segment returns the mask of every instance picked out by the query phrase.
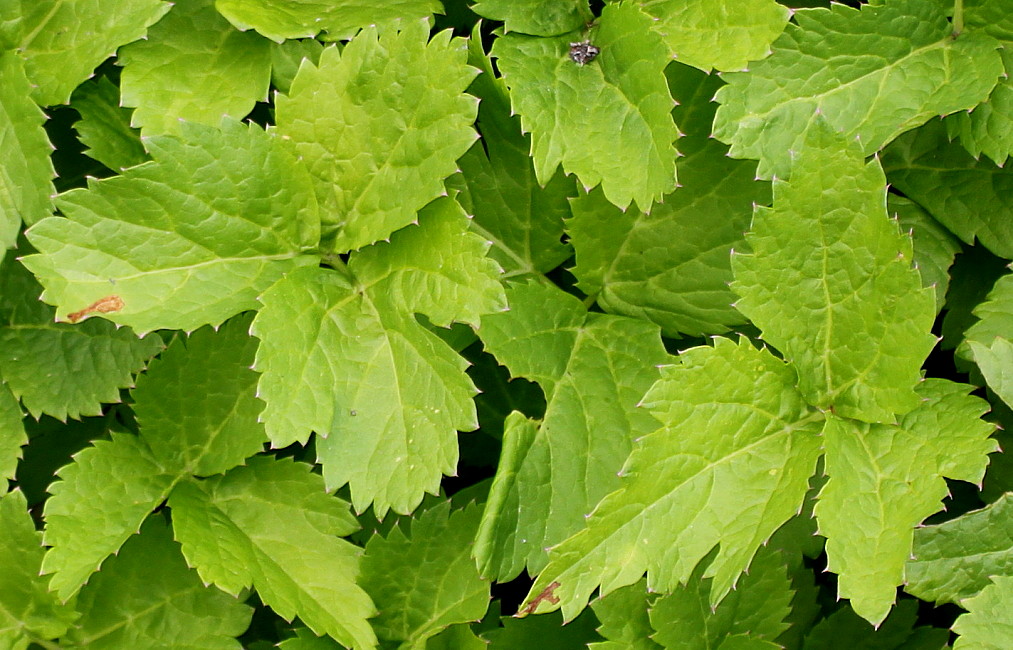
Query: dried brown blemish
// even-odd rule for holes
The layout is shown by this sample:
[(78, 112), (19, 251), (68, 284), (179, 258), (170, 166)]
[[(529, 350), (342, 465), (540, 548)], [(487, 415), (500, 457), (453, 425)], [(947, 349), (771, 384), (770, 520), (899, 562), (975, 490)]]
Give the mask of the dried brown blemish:
[(534, 613), (534, 612), (542, 601), (546, 601), (553, 605), (559, 604), (560, 599), (554, 593), (555, 589), (561, 585), (558, 581), (554, 581), (545, 588), (544, 590), (531, 600), (528, 603), (525, 607), (518, 611), (517, 617), (523, 617)]
[(87, 307), (79, 311), (68, 314), (67, 319), (70, 323), (76, 323), (89, 315), (97, 313), (108, 313), (120, 311), (125, 306), (123, 301), (118, 295), (110, 295), (96, 301)]

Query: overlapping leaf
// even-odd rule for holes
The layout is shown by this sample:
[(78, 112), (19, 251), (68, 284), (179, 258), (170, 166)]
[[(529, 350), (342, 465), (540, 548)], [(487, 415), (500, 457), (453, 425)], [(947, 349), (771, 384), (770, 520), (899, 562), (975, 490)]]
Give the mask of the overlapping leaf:
[(467, 362), (414, 318), (414, 313), (425, 314), (434, 325), (445, 327), (455, 321), (478, 325), (481, 314), (505, 308), (496, 262), (484, 257), (488, 245), (468, 230), (467, 218), (455, 202), (446, 197), (427, 207), (420, 216), (420, 225), (400, 230), (388, 241), (353, 253), (346, 272), (315, 268), (293, 272), (263, 295), (264, 306), (254, 322), (253, 333), (262, 340), (255, 367), (263, 373), (258, 392), (267, 404), (262, 416), (275, 447), (306, 440), (312, 430), (318, 433), (317, 452), (329, 487), (350, 483), (355, 510), (362, 512), (372, 502), (380, 517), (391, 507), (404, 514), (412, 511), (426, 491), (436, 493), (441, 476), (455, 471), (458, 453), (455, 431), (476, 429), (473, 385), (464, 372)]
[(746, 237), (750, 252), (733, 256), (734, 290), (743, 297), (736, 306), (763, 331), (763, 338), (782, 351), (798, 370), (800, 392), (815, 406), (865, 421), (894, 421), (894, 414), (908, 412), (921, 402), (913, 389), (921, 376), (920, 367), (936, 340), (930, 332), (935, 314), (932, 290), (922, 288), (918, 272), (912, 268), (912, 242), (887, 215), (885, 208), (886, 182), (876, 160), (866, 164), (857, 143), (846, 143), (822, 119), (813, 126), (791, 171), (791, 180), (774, 182), (774, 207), (756, 209), (751, 232)]
[(664, 37), (669, 49), (676, 60), (707, 72), (713, 69), (724, 71), (743, 70), (748, 62), (761, 59), (770, 54), (771, 43), (782, 33), (790, 16), (789, 9), (771, 0), (637, 0), (638, 4), (658, 21), (656, 28)]
[(819, 454), (823, 416), (804, 402), (794, 387), (796, 379), (792, 369), (765, 350), (756, 350), (746, 339), (736, 343), (718, 337), (714, 347), (696, 347), (681, 353), (680, 364), (663, 369), (662, 377), (643, 400), (663, 426), (638, 442), (624, 468), (623, 487), (604, 498), (589, 519), (587, 527), (551, 551), (549, 565), (542, 571), (529, 594), (526, 609), (536, 612), (560, 608), (569, 619), (582, 610), (591, 592), (600, 585), (603, 594), (636, 581), (647, 570), (649, 590), (666, 591), (689, 579), (697, 562), (719, 547), (702, 577), (714, 577), (709, 601), (716, 604), (725, 596), (758, 549), (776, 529), (800, 509)]
[(918, 612), (918, 602), (911, 600), (903, 600), (897, 605), (881, 626), (875, 627), (862, 619), (845, 605), (818, 623), (805, 638), (803, 650), (846, 650), (856, 648), (872, 650), (889, 650), (912, 649), (937, 650), (946, 647), (949, 635), (947, 630), (926, 626), (917, 626)]
[(46, 579), (39, 575), (43, 554), (41, 539), (28, 512), (25, 496), (18, 489), (0, 497), (0, 566), (4, 567), (0, 574), (0, 644), (11, 650), (24, 650), (32, 640), (49, 640), (62, 636), (75, 619), (77, 615), (71, 608), (61, 605), (54, 594), (49, 592)]
[(894, 603), (897, 586), (904, 582), (904, 566), (911, 554), (914, 527), (939, 509), (948, 492), (944, 477), (980, 484), (988, 462), (987, 454), (998, 450), (995, 441), (989, 438), (995, 426), (978, 418), (989, 408), (985, 401), (967, 394), (973, 387), (940, 379), (927, 379), (917, 388), (922, 405), (901, 417), (896, 425), (861, 424), (831, 416), (826, 429), (826, 473), (830, 478), (820, 495), (815, 510), (821, 532), (827, 539), (828, 570), (839, 573), (838, 592), (841, 598), (849, 598), (855, 612), (875, 625), (883, 621)]
[(258, 455), (245, 466), (201, 482), (192, 481), (179, 485), (168, 502), (172, 509), (174, 530), (189, 564), (196, 568), (202, 579), (234, 595), (253, 585), (264, 602), (285, 619), (299, 618), (317, 634), (327, 634), (346, 646), (359, 650), (375, 647), (376, 638), (366, 619), (376, 613), (369, 596), (356, 584), (361, 551), (338, 536), (351, 533), (358, 527), (345, 502), (324, 492), (323, 481), (306, 465)]
[(257, 127), (227, 121), (221, 130), (195, 124), (183, 125), (181, 138), (163, 136), (147, 140), (155, 162), (128, 169), (122, 176), (91, 182), (88, 188), (63, 193), (57, 203), (67, 218), (48, 218), (32, 227), (27, 236), (40, 253), (23, 259), (46, 288), (42, 299), (56, 306), (59, 320), (78, 320), (96, 314), (144, 333), (159, 328), (191, 330), (205, 324), (218, 324), (239, 311), (258, 308), (257, 296), (290, 269), (317, 263), (317, 258), (307, 253), (319, 243), (318, 215), (309, 176), (281, 143)]
[(989, 584), (989, 577), (995, 575), (1013, 575), (1013, 495), (1006, 494), (985, 508), (967, 514), (939, 525), (920, 528), (915, 531), (912, 558), (907, 564), (905, 591), (927, 601), (957, 603), (978, 593)]
[(883, 152), (882, 162), (890, 183), (916, 202), (963, 241), (973, 245), (976, 238), (994, 254), (1013, 260), (1013, 210), (1006, 198), (1013, 189), (1013, 169), (997, 167), (993, 162), (974, 160), (960, 144), (949, 142), (944, 124), (934, 121), (901, 137)]
[(97, 319), (76, 325), (53, 322), (55, 310), (37, 299), (42, 289), (28, 271), (11, 256), (0, 263), (0, 375), (14, 394), (36, 419), (44, 413), (61, 420), (101, 414), (102, 403), (121, 402), (120, 389), (132, 386), (134, 374), (142, 370), (146, 361), (162, 349), (162, 342), (156, 335), (140, 339), (128, 328), (117, 328), (111, 323)]
[(257, 101), (266, 100), (270, 79), (271, 55), (269, 42), (255, 34), (239, 33), (215, 10), (213, 0), (176, 0), (173, 10), (149, 31), (147, 39), (124, 48), (118, 58), (118, 64), (124, 67), (121, 79), (122, 105), (136, 108), (132, 118), (132, 126), (141, 127), (144, 135), (179, 133), (181, 119), (218, 127), (225, 115), (239, 119), (247, 116)]
[(570, 257), (572, 249), (560, 241), (563, 235), (563, 219), (570, 214), (568, 199), (575, 194), (575, 183), (558, 170), (543, 187), (539, 186), (530, 157), (530, 137), (522, 133), (519, 117), (512, 114), (507, 90), (501, 79), (496, 78), (490, 61), (482, 49), (480, 34), (476, 31), (469, 42), (469, 63), (482, 71), (468, 90), (481, 99), (478, 120), (482, 136), (459, 160), (461, 172), (447, 179), (447, 187), (459, 190), (458, 201), (473, 218), (471, 229), (492, 242), (489, 255), (504, 267), (505, 277), (548, 272)]
[(592, 601), (591, 608), (601, 624), (596, 630), (608, 641), (589, 644), (589, 650), (661, 650), (662, 646), (650, 639), (655, 632), (649, 617), (649, 606), (655, 597), (647, 593), (645, 579), (633, 584), (616, 590), (601, 598)]
[(954, 650), (972, 650), (1010, 647), (1013, 642), (1013, 622), (1010, 618), (1010, 610), (1013, 605), (1013, 576), (994, 576), (991, 584), (977, 596), (963, 601), (962, 606), (970, 612), (962, 616), (952, 626), (953, 631), (960, 635), (953, 646)]
[(387, 238), (392, 232), (414, 222), (419, 209), (445, 192), (442, 181), (456, 171), (456, 161), (478, 137), (472, 127), (477, 111), (477, 99), (463, 93), (477, 72), (466, 64), (466, 45), (445, 30), (429, 41), (426, 21), (410, 21), (400, 33), (387, 31), (378, 37), (376, 28), (366, 28), (340, 52), (336, 47), (325, 49), (318, 66), (305, 63), (292, 83), (289, 95), (276, 98), (278, 131), (294, 143), (313, 176), (320, 206), (326, 244), (341, 253)]
[(52, 179), (56, 175), (50, 158), (52, 147), (42, 126), (46, 118), (28, 95), (31, 89), (30, 80), (26, 77), (22, 60), (12, 52), (0, 53), (0, 155), (3, 161), (3, 173), (0, 177), (0, 250), (13, 247), (23, 222), (30, 225), (51, 214), (51, 196), (54, 192)]
[(17, 399), (11, 392), (9, 387), (5, 384), (0, 383), (0, 496), (7, 491), (4, 481), (14, 479), (21, 454), (21, 449), (28, 441), (22, 422), (23, 414)]
[(0, 49), (14, 49), (26, 60), (26, 69), (33, 88), (33, 98), (41, 105), (67, 103), (74, 88), (91, 76), (93, 70), (121, 46), (143, 37), (149, 27), (170, 10), (172, 4), (156, 0), (139, 0), (128, 2), (117, 0), (9, 0), (4, 8), (4, 20), (0, 26)]
[(236, 638), (248, 628), (253, 611), (251, 607), (211, 586), (203, 584), (195, 571), (187, 567), (168, 526), (157, 517), (145, 523), (139, 535), (129, 540), (118, 555), (108, 561), (81, 593), (75, 604), (83, 616), (66, 639), (82, 648), (118, 650), (124, 648), (198, 648), (210, 650), (237, 650), (242, 647)]
[(794, 14), (794, 22), (774, 44), (774, 55), (752, 66), (749, 72), (726, 75), (729, 85), (718, 92), (719, 107), (715, 122), (714, 136), (732, 145), (731, 156), (760, 160), (759, 176), (784, 178), (788, 174), (792, 153), (804, 148), (805, 129), (821, 114), (837, 131), (859, 139), (863, 155), (873, 153), (902, 133), (939, 115), (972, 108), (987, 97), (1003, 70), (995, 39), (979, 32), (968, 32), (955, 39), (944, 9), (934, 0), (904, 0), (864, 6), (860, 10), (833, 3), (829, 9), (799, 9)]
[[(605, 6), (599, 24), (588, 34), (576, 32), (550, 39), (514, 34), (498, 38), (491, 52), (511, 89), (513, 106), (521, 116), (524, 129), (531, 132), (533, 160), (538, 181), (547, 183), (559, 165), (588, 188), (601, 184), (607, 200), (625, 209), (633, 201), (644, 211), (676, 187), (674, 142), (679, 135), (670, 113), (673, 104), (663, 73), (669, 58), (660, 37), (649, 29), (653, 21), (631, 4)], [(593, 61), (581, 66), (569, 58), (570, 43), (590, 37), (601, 52)]]
[[(977, 306), (972, 313), (980, 319), (965, 332), (965, 343), (970, 353), (992, 390), (1009, 405), (1013, 406), (1013, 273), (999, 278), (984, 302)], [(958, 348), (958, 355), (963, 350)]]
[(910, 233), (913, 241), (913, 252), (914, 264), (922, 277), (922, 287), (930, 287), (934, 289), (937, 313), (943, 309), (946, 294), (949, 283), (949, 269), (961, 247), (959, 241), (918, 205), (908, 199), (889, 193), (887, 199), (888, 214), (897, 218), (901, 231)]
[(379, 639), (406, 649), (424, 649), (428, 640), (452, 624), (475, 621), (483, 617), (489, 605), (489, 583), (480, 577), (472, 559), (472, 542), (478, 527), (482, 508), (474, 504), (453, 512), (448, 500), (413, 518), (409, 536), (396, 526), (385, 537), (375, 534), (366, 546), (359, 583), (370, 595), (380, 613), (371, 623)]
[(638, 438), (654, 430), (658, 423), (643, 409), (637, 409), (638, 401), (659, 376), (657, 366), (668, 360), (656, 326), (632, 319), (588, 313), (578, 300), (553, 287), (530, 283), (512, 287), (507, 293), (510, 311), (485, 317), (479, 333), (487, 349), (516, 376), (529, 378), (540, 383), (547, 397), (546, 415), (539, 426), (516, 414), (508, 417), (504, 435), (504, 449), (483, 517), (475, 552), (483, 574), (505, 581), (514, 578), (526, 565), (532, 573), (542, 570), (548, 560), (546, 549), (582, 529), (587, 515), (603, 497), (620, 486), (617, 474)]
[(574, 31), (594, 19), (586, 0), (479, 0), (471, 9), (479, 15), (487, 19), (504, 21), (504, 32), (514, 31), (535, 36), (554, 36)]
[(75, 125), (81, 141), (87, 148), (82, 152), (116, 171), (146, 162), (149, 158), (140, 139), (139, 131), (130, 126), (132, 112), (119, 104), (119, 88), (106, 77), (81, 84), (72, 97), (72, 106), (82, 117)]
[(429, 17), (436, 12), (442, 12), (442, 4), (436, 0), (215, 0), (216, 9), (240, 30), (254, 29), (265, 36), (279, 42), (289, 39), (314, 37), (323, 30), (324, 37), (330, 40), (341, 40), (353, 36), (359, 29), (379, 25), (384, 26), (395, 25), (400, 21), (405, 23)]

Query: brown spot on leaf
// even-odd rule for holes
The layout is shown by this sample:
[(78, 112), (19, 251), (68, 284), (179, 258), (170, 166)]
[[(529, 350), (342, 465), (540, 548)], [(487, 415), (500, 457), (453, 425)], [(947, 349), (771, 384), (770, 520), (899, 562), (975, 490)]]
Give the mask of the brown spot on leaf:
[(79, 311), (68, 314), (67, 319), (70, 323), (76, 323), (91, 314), (98, 313), (109, 313), (121, 310), (125, 306), (123, 301), (118, 295), (110, 295), (96, 301), (87, 307)]
[(554, 605), (559, 603), (560, 599), (554, 595), (554, 590), (560, 586), (559, 581), (555, 581), (550, 584), (540, 593), (532, 599), (521, 609), (517, 613), (516, 617), (523, 617), (533, 613), (542, 601), (546, 601)]

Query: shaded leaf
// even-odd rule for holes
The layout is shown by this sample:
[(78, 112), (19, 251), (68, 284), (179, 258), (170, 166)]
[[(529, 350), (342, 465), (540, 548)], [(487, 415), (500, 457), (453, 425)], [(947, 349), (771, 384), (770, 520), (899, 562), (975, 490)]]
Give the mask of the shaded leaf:
[(11, 392), (9, 387), (5, 384), (0, 383), (0, 496), (7, 491), (6, 479), (14, 479), (19, 460), (22, 456), (22, 447), (29, 442), (22, 422), (23, 414), (17, 399)]
[(925, 626), (916, 627), (918, 604), (913, 600), (905, 600), (900, 602), (883, 624), (877, 628), (861, 618), (845, 605), (815, 626), (805, 640), (803, 650), (852, 650), (859, 648), (871, 650), (940, 650), (946, 647), (949, 635), (947, 630)]
[(589, 8), (587, 0), (478, 0), (471, 9), (476, 13), (486, 19), (504, 21), (504, 32), (514, 31), (537, 36), (554, 36), (577, 30), (595, 18)]
[(271, 49), (272, 59), (271, 73), (273, 86), (283, 93), (288, 94), (292, 83), (303, 60), (309, 60), (313, 66), (319, 65), (319, 60), (325, 45), (314, 39), (302, 39), (300, 40), (289, 40), (273, 45)]
[(96, 80), (89, 81), (79, 86), (72, 96), (72, 107), (80, 113), (82, 119), (74, 124), (81, 141), (86, 147), (84, 153), (112, 169), (117, 171), (146, 162), (149, 158), (140, 139), (140, 132), (130, 126), (132, 111), (121, 106), (119, 88), (104, 76)]
[(503, 627), (485, 632), (480, 636), (487, 640), (489, 650), (515, 650), (519, 648), (553, 648), (553, 650), (585, 650), (588, 643), (600, 639), (595, 632), (597, 621), (591, 612), (587, 611), (575, 620), (564, 624), (559, 614), (532, 616), (523, 618), (503, 617), (501, 621)]
[(980, 319), (965, 331), (966, 351), (963, 345), (957, 350), (958, 355), (964, 353), (973, 358), (991, 389), (1008, 405), (1013, 406), (1013, 274), (1008, 274), (998, 279), (984, 301), (974, 309), (973, 314)]
[(887, 194), (887, 208), (889, 213), (897, 218), (902, 232), (909, 232), (913, 241), (913, 254), (914, 264), (921, 275), (923, 287), (934, 289), (937, 314), (942, 309), (950, 279), (948, 271), (961, 247), (959, 241), (918, 205), (911, 201), (893, 194)]

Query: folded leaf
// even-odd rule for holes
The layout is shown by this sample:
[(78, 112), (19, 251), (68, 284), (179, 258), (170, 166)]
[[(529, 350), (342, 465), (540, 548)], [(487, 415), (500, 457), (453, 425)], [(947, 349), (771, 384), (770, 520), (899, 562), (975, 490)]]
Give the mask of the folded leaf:
[(298, 267), (317, 263), (317, 258), (306, 253), (317, 245), (319, 236), (317, 209), (308, 175), (279, 140), (257, 127), (229, 121), (221, 130), (195, 124), (182, 125), (182, 137), (163, 136), (147, 140), (154, 162), (126, 170), (122, 176), (90, 182), (88, 189), (75, 189), (61, 195), (57, 203), (67, 218), (47, 218), (28, 231), (28, 238), (41, 254), (25, 257), (23, 263), (38, 276), (46, 289), (42, 299), (57, 306), (58, 319), (74, 321), (96, 314), (142, 333), (161, 328), (191, 330), (206, 324), (217, 325), (234, 314), (259, 307), (257, 296), (285, 273)]
[[(598, 24), (590, 33), (576, 32), (550, 39), (511, 34), (497, 39), (491, 53), (510, 88), (514, 110), (521, 114), (523, 128), (532, 134), (531, 153), (539, 183), (549, 182), (560, 163), (567, 174), (574, 174), (587, 189), (600, 183), (608, 200), (625, 209), (633, 200), (644, 211), (676, 187), (674, 142), (679, 134), (670, 114), (673, 104), (663, 73), (669, 58), (660, 37), (649, 29), (653, 21), (634, 5), (606, 5)], [(581, 66), (569, 57), (571, 43), (590, 39), (601, 52), (595, 59)]]
[(321, 479), (305, 464), (259, 456), (250, 460), (248, 466), (236, 468), (223, 476), (180, 484), (170, 498), (175, 536), (183, 546), (183, 554), (205, 582), (211, 582), (232, 595), (254, 585), (264, 603), (287, 620), (298, 617), (317, 634), (326, 634), (356, 650), (376, 647), (376, 638), (366, 619), (376, 613), (368, 595), (356, 583), (362, 551), (339, 537), (351, 533), (358, 527), (345, 502), (326, 493)]
[(954, 650), (972, 650), (1010, 647), (1013, 642), (1013, 624), (1009, 615), (1013, 602), (1013, 576), (993, 576), (992, 583), (976, 597), (962, 601), (962, 606), (970, 612), (959, 617), (951, 629), (960, 636), (953, 645)]
[(846, 142), (822, 120), (816, 121), (804, 142), (804, 149), (792, 166), (791, 180), (774, 182), (774, 207), (756, 209), (751, 232), (745, 237), (750, 252), (733, 256), (734, 289), (742, 298), (736, 306), (763, 331), (763, 338), (779, 349), (798, 371), (800, 392), (815, 406), (865, 421), (893, 422), (894, 414), (908, 412), (921, 402), (914, 389), (921, 376), (921, 365), (937, 340), (931, 331), (935, 313), (932, 291), (922, 288), (919, 274), (912, 266), (912, 242), (885, 213), (886, 182), (876, 160), (866, 164), (857, 143)]
[(249, 626), (253, 608), (211, 586), (203, 584), (196, 572), (187, 567), (179, 547), (164, 521), (156, 517), (146, 522), (139, 535), (129, 540), (118, 555), (110, 559), (82, 591), (76, 602), (82, 617), (66, 639), (82, 648), (117, 650), (124, 648), (198, 648), (210, 650), (239, 650), (242, 646), (236, 638)]
[(474, 386), (464, 371), (468, 363), (412, 316), (423, 313), (436, 325), (446, 327), (453, 321), (478, 325), (480, 314), (503, 309), (504, 299), (495, 262), (483, 257), (488, 245), (468, 230), (467, 217), (449, 198), (436, 201), (420, 215), (421, 225), (397, 232), (389, 241), (352, 253), (347, 272), (316, 268), (291, 273), (262, 296), (264, 306), (253, 323), (253, 334), (262, 340), (254, 367), (260, 372), (259, 395), (267, 404), (262, 416), (273, 444), (279, 447), (306, 440), (312, 431), (318, 432), (317, 451), (329, 487), (350, 483), (353, 503), (360, 513), (372, 502), (379, 517), (392, 507), (399, 513), (410, 513), (426, 492), (437, 493), (441, 476), (455, 472), (458, 454), (456, 432), (475, 430)]
[(389, 237), (392, 232), (414, 222), (419, 209), (445, 192), (443, 180), (456, 171), (456, 161), (478, 137), (472, 127), (477, 111), (477, 99), (463, 93), (477, 72), (466, 64), (466, 45), (445, 30), (429, 41), (427, 22), (416, 20), (404, 24), (401, 32), (386, 31), (379, 37), (375, 28), (366, 28), (341, 51), (336, 47), (324, 49), (318, 65), (304, 63), (292, 84), (289, 95), (276, 97), (277, 132), (292, 141), (311, 172), (324, 226), (325, 244), (338, 252), (346, 252)]
[(926, 379), (917, 389), (923, 405), (901, 417), (897, 425), (865, 424), (830, 416), (826, 430), (826, 473), (830, 477), (815, 508), (821, 534), (827, 538), (828, 570), (839, 573), (838, 590), (840, 598), (849, 598), (855, 612), (876, 626), (884, 620), (895, 601), (896, 587), (905, 581), (904, 566), (910, 556), (915, 526), (939, 509), (948, 492), (944, 477), (980, 484), (988, 461), (987, 455), (999, 448), (989, 437), (995, 426), (979, 418), (989, 407), (984, 400), (967, 394), (973, 387), (940, 379)]
[(532, 379), (542, 385), (548, 403), (540, 427), (514, 414), (508, 417), (504, 435), (504, 451), (492, 486), (476, 543), (475, 555), (483, 574), (504, 582), (516, 576), (526, 565), (532, 574), (543, 569), (548, 559), (546, 550), (582, 529), (587, 515), (601, 499), (621, 485), (617, 475), (637, 439), (657, 428), (657, 421), (637, 404), (659, 375), (657, 367), (669, 360), (656, 326), (632, 319), (588, 313), (579, 300), (553, 287), (530, 283), (511, 287), (507, 294), (511, 310), (486, 317), (479, 332), (487, 350), (515, 375)]
[(244, 34), (237, 31), (215, 10), (213, 0), (176, 0), (171, 12), (149, 31), (146, 39), (123, 48), (116, 62), (123, 67), (121, 79), (122, 105), (136, 108), (132, 117), (132, 126), (141, 128), (145, 136), (168, 133), (178, 134), (183, 120), (219, 127), (224, 116), (240, 119), (246, 116), (258, 101), (266, 101), (270, 78), (271, 56), (269, 43), (255, 34)]
[(793, 153), (804, 149), (805, 131), (819, 113), (837, 130), (859, 140), (863, 155), (871, 154), (904, 132), (936, 116), (973, 108), (987, 97), (1003, 72), (996, 39), (979, 32), (968, 32), (955, 39), (943, 5), (935, 0), (901, 0), (889, 3), (864, 5), (860, 10), (836, 3), (829, 8), (799, 9), (783, 35), (773, 45), (774, 53), (745, 72), (725, 75), (729, 85), (718, 92), (717, 99), (722, 105), (716, 115), (714, 136), (732, 145), (730, 156), (760, 160), (758, 173), (762, 178), (787, 177)]
[(521, 611), (537, 613), (562, 607), (565, 618), (570, 619), (582, 610), (591, 592), (600, 585), (603, 594), (636, 581), (647, 571), (649, 590), (666, 592), (687, 581), (699, 561), (719, 547), (702, 577), (714, 577), (709, 599), (712, 605), (723, 599), (758, 549), (774, 531), (800, 509), (820, 452), (824, 416), (805, 403), (794, 388), (794, 370), (765, 350), (756, 350), (747, 339), (737, 343), (718, 337), (714, 347), (698, 347), (682, 352), (679, 365), (663, 368), (662, 377), (644, 398), (645, 404), (664, 426), (640, 440), (623, 469), (622, 487), (605, 498), (589, 518), (587, 527), (550, 551), (550, 563), (537, 578)]

